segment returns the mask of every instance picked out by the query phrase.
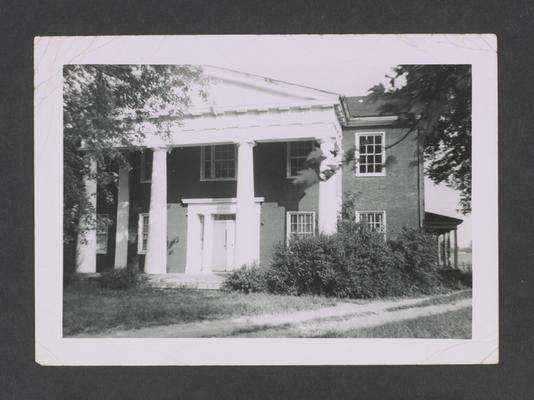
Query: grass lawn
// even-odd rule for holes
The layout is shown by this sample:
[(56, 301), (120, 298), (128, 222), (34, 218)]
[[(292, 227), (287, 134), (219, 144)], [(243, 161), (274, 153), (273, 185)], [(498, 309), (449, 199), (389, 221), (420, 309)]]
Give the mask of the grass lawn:
[(471, 308), (464, 308), (457, 311), (448, 312), (425, 317), (396, 322), (370, 328), (357, 329), (343, 332), (330, 332), (322, 337), (340, 337), (363, 338), (434, 338), (439, 339), (443, 338), (470, 339), (472, 336), (472, 312)]
[(120, 329), (127, 329), (214, 319), (230, 318), (234, 316), (268, 314), (313, 309), (335, 305), (338, 299), (310, 296), (286, 296), (263, 294), (250, 294), (228, 293), (211, 290), (169, 289), (154, 289), (143, 287), (128, 291), (121, 291), (100, 288), (95, 282), (82, 281), (71, 284), (64, 290), (63, 305), (63, 334), (67, 336), (81, 333), (100, 332), (115, 328)]

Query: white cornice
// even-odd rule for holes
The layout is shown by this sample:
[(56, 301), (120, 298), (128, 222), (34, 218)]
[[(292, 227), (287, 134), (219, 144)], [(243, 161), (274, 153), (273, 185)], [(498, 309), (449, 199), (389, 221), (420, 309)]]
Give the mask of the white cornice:
[[(237, 202), (237, 198), (185, 198), (180, 201), (185, 204), (219, 204), (223, 203), (228, 204), (228, 203), (232, 204)], [(254, 200), (255, 203), (261, 203), (265, 201), (264, 197), (255, 197)]]
[(397, 116), (370, 116), (368, 117), (354, 117), (350, 118), (345, 126), (349, 127), (366, 126), (388, 125), (392, 124), (400, 118)]

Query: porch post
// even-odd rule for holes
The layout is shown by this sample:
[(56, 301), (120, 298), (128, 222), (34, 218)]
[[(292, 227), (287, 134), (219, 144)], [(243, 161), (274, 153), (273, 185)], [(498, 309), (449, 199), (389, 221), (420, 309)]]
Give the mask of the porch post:
[(458, 244), (457, 233), (457, 229), (454, 229), (454, 265), (455, 269), (458, 269)]
[(254, 205), (254, 177), (253, 154), (253, 148), (255, 144), (253, 141), (238, 142), (237, 181), (236, 210), (235, 256), (235, 267), (238, 268), (245, 264), (249, 264), (258, 261), (259, 249), (259, 226), (254, 226), (258, 219)]
[[(96, 178), (97, 164), (95, 159), (91, 158), (89, 162), (89, 175), (84, 177), (85, 189), (89, 200), (89, 204), (92, 209), (90, 217), (88, 215), (89, 223), (80, 220), (79, 227), (79, 231), (77, 240), (76, 255), (76, 271), (80, 273), (96, 273), (96, 208), (97, 186)], [(80, 233), (84, 230), (84, 234)]]
[(327, 176), (324, 172), (328, 174), (333, 170), (329, 168), (336, 166), (337, 162), (334, 158), (335, 147), (336, 143), (335, 138), (318, 139), (322, 153), (327, 158), (323, 160), (320, 167), (321, 173), (321, 180), (319, 183), (319, 213), (318, 224), (319, 232), (327, 234), (335, 233), (337, 229), (337, 223), (339, 208), (339, 204), (338, 193), (340, 190), (338, 181), (340, 178), (339, 170), (336, 170), (332, 175)]
[(149, 228), (147, 246), (147, 250), (144, 269), (145, 273), (152, 274), (165, 274), (167, 271), (167, 150), (164, 148), (155, 148), (153, 151), (153, 161), (151, 183), (150, 205), (149, 216)]
[(119, 169), (118, 192), (116, 222), (115, 254), (114, 268), (123, 268), (127, 266), (128, 233), (129, 211), (129, 178), (130, 168), (122, 167)]

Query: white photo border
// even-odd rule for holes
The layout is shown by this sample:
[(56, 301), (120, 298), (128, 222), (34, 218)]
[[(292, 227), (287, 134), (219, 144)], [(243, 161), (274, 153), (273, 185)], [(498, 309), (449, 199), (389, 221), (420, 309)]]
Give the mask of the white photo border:
[[(34, 79), (35, 245), (35, 360), (42, 365), (373, 365), (418, 364), (498, 364), (498, 193), (497, 136), (497, 37), (491, 34), (419, 34), (415, 35), (298, 35), (150, 36), (38, 37), (34, 40), (35, 70)], [(62, 245), (63, 170), (62, 70), (64, 64), (228, 64), (229, 60), (243, 71), (252, 59), (256, 65), (271, 58), (273, 54), (288, 64), (302, 53), (317, 54), (317, 64), (332, 57), (340, 63), (363, 64), (362, 59), (377, 65), (416, 64), (471, 64), (473, 80), (473, 190), (472, 194), (473, 248), (473, 324), (472, 339), (255, 339), (222, 338), (184, 339), (88, 339), (62, 338), (63, 259)]]

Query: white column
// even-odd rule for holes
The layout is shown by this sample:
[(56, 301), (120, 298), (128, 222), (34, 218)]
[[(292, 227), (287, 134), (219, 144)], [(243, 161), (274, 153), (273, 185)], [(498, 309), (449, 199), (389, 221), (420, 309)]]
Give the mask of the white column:
[(85, 184), (85, 190), (88, 197), (89, 203), (92, 208), (91, 212), (87, 216), (87, 220), (80, 220), (76, 252), (76, 270), (80, 273), (96, 273), (96, 207), (97, 185), (96, 179), (97, 165), (95, 160), (91, 158), (89, 168), (89, 176), (84, 176)]
[(212, 214), (206, 213), (204, 217), (204, 233), (203, 243), (204, 245), (202, 257), (202, 265), (201, 272), (206, 273), (211, 273), (212, 267), (213, 236), (214, 222), (214, 218)]
[(336, 148), (335, 146), (336, 142), (334, 137), (329, 139), (319, 139), (321, 151), (326, 158), (322, 161), (320, 169), (321, 180), (319, 183), (319, 215), (318, 222), (319, 232), (327, 234), (335, 233), (337, 229), (337, 223), (340, 201), (338, 197), (340, 191), (339, 180), (341, 177), (338, 169), (332, 174), (331, 166), (337, 168), (338, 161), (332, 154)]
[(117, 205), (116, 226), (115, 251), (115, 260), (114, 264), (115, 268), (123, 268), (127, 266), (128, 234), (129, 210), (129, 176), (130, 168), (121, 167), (119, 170), (118, 191)]
[[(202, 254), (202, 222), (201, 217), (202, 215), (193, 209), (192, 205), (189, 204), (187, 214), (187, 237), (186, 260), (185, 274), (195, 274), (205, 272), (202, 267), (206, 265), (205, 256), (205, 252)], [(204, 248), (206, 245), (206, 236), (205, 227), (208, 222), (206, 221), (211, 216), (207, 215), (204, 218)]]
[(150, 205), (149, 218), (149, 229), (144, 271), (149, 274), (165, 274), (167, 271), (167, 152), (165, 148), (156, 148), (153, 152), (153, 161), (151, 183)]
[(235, 259), (235, 268), (239, 268), (243, 265), (258, 262), (259, 246), (259, 236), (255, 234), (259, 227), (255, 226), (258, 220), (254, 202), (254, 179), (253, 156), (253, 148), (255, 144), (252, 140), (238, 143), (238, 157), (236, 209)]

